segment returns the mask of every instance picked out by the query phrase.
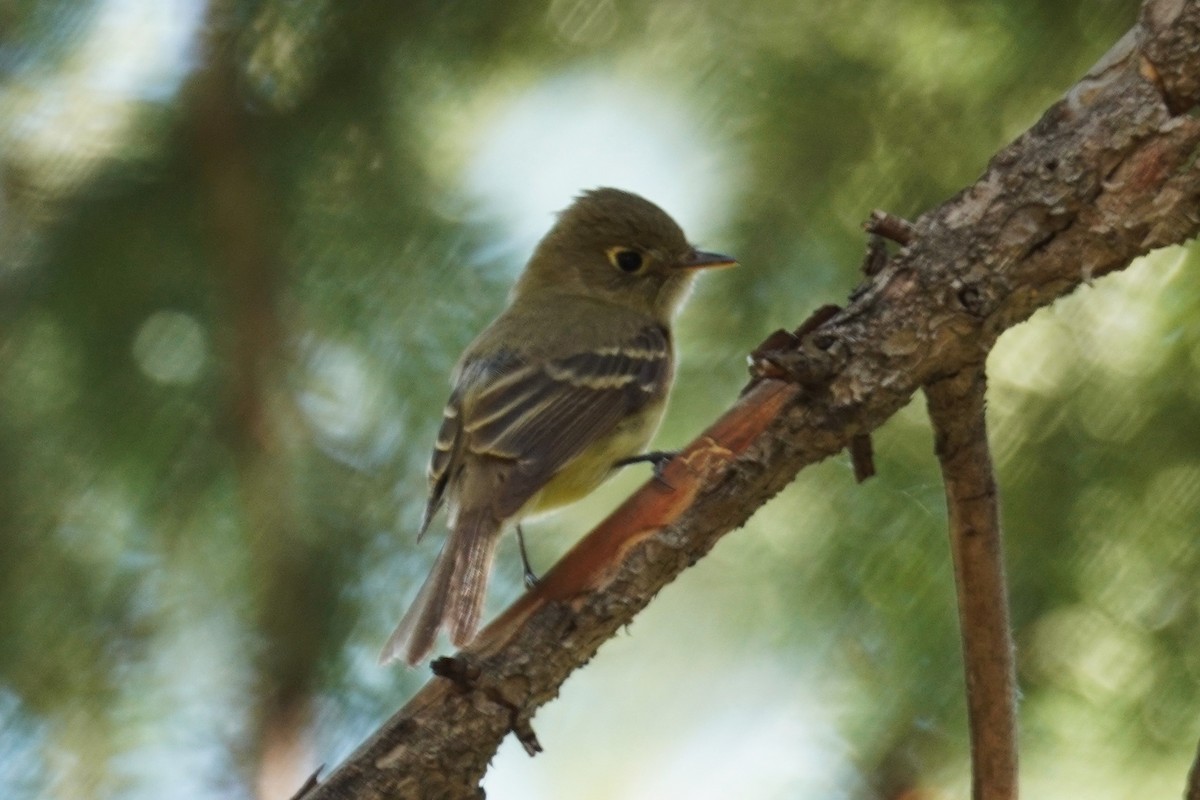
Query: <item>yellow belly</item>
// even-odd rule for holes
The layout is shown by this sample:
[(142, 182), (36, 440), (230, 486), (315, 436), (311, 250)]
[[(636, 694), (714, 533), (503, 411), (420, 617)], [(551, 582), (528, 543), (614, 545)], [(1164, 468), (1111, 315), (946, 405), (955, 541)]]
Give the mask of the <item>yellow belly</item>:
[(614, 464), (620, 460), (643, 452), (657, 428), (662, 415), (663, 404), (656, 404), (633, 418), (622, 421), (611, 435), (597, 442), (563, 467), (522, 510), (527, 513), (545, 512), (580, 499), (596, 488), (612, 473)]

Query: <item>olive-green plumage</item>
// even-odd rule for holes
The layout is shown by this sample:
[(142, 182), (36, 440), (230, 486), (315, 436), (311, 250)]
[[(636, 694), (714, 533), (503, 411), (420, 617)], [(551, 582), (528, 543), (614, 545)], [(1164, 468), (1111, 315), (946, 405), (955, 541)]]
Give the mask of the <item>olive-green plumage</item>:
[(628, 192), (606, 188), (583, 193), (563, 214), (539, 244), (511, 294), (508, 307), (469, 345), (459, 361), (429, 469), (431, 490), (421, 534), (442, 505), (448, 506), (449, 535), (426, 582), (381, 653), (382, 662), (401, 657), (412, 665), (427, 657), (443, 624), (457, 646), (469, 643), (478, 625), (495, 546), (504, 527), (524, 517), (572, 502), (599, 486), (620, 460), (642, 452), (659, 425), (673, 376), (672, 319), (699, 268), (733, 264), (729, 257), (696, 251), (673, 220), (655, 204)]

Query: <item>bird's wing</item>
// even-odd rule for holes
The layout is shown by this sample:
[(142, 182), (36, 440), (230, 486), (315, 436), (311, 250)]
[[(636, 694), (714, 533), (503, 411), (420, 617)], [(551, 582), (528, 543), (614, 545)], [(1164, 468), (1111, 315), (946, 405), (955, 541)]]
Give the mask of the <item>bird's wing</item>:
[(516, 512), (566, 464), (613, 431), (621, 420), (664, 396), (671, 378), (672, 354), (668, 332), (659, 325), (648, 325), (628, 340), (553, 359), (520, 363), (505, 369), (487, 370), (479, 381), (464, 393), (460, 414), (462, 427), (456, 433), (467, 452), (514, 462), (495, 501), (496, 512), (505, 518)]
[(443, 410), (443, 415), (428, 468), (428, 478), (430, 486), (430, 492), (417, 538), (418, 542), (427, 530), (433, 518), (444, 502), (449, 479), (461, 458), (462, 446), (462, 430), (460, 392), (456, 387)]

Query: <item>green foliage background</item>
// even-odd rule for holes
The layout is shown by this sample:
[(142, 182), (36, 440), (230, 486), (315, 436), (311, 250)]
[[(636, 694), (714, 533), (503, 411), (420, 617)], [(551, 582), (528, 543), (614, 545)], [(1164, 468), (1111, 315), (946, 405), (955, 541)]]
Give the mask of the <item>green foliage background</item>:
[[(414, 543), (428, 449), (455, 355), (499, 307), (523, 256), (497, 202), (471, 189), (470, 167), (504, 110), (538, 88), (601, 80), (689, 110), (685, 126), (712, 152), (711, 173), (694, 165), (672, 177), (678, 192), (721, 189), (699, 243), (738, 255), (742, 268), (707, 277), (681, 321), (682, 372), (659, 445), (684, 443), (731, 401), (745, 379), (743, 355), (775, 327), (792, 327), (819, 304), (842, 301), (857, 279), (862, 221), (873, 207), (914, 216), (975, 179), (992, 153), (1024, 129), (1135, 22), (1131, 0), (945, 2), (627, 2), (333, 3), (328, 0), (9, 2), (0, 6), (0, 784), (10, 798), (286, 797), (318, 763), (334, 764), (425, 680), (425, 674), (375, 666), (375, 653), (432, 560), (436, 542)], [(962, 684), (941, 488), (920, 399), (877, 433), (878, 478), (858, 487), (843, 458), (819, 465), (673, 585), (534, 721), (546, 753), (533, 760), (506, 744), (485, 784), (490, 797), (963, 797), (968, 783)], [(1003, 496), (1021, 685), (1023, 791), (1033, 797), (1143, 798), (1178, 795), (1198, 731), (1200, 665), (1197, 524), (1200, 519), (1200, 333), (1194, 250), (1176, 248), (1084, 289), (1005, 336), (991, 359), (990, 417)], [(535, 560), (546, 565), (644, 476), (623, 475), (578, 507), (530, 528)], [(510, 542), (492, 589), (493, 611), (520, 592), (517, 560)], [(587, 114), (588, 96), (561, 90), (546, 126)], [(159, 51), (170, 65), (121, 83), (111, 64), (145, 68)], [(513, 169), (533, 182), (542, 165), (533, 157)], [(627, 119), (650, 131), (654, 114)]]

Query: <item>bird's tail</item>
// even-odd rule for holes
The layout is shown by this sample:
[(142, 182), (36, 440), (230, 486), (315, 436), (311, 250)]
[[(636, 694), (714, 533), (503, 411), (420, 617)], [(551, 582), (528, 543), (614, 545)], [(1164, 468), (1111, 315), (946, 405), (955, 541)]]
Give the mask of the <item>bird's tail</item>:
[(401, 658), (413, 666), (425, 659), (433, 648), (439, 630), (445, 625), (455, 646), (463, 646), (471, 641), (479, 624), (491, 565), (501, 530), (501, 524), (489, 510), (469, 511), (464, 509), (460, 513), (429, 574), (412, 604), (385, 645), (380, 655), (380, 662), (385, 663)]

